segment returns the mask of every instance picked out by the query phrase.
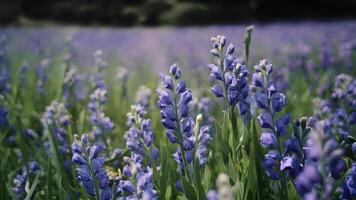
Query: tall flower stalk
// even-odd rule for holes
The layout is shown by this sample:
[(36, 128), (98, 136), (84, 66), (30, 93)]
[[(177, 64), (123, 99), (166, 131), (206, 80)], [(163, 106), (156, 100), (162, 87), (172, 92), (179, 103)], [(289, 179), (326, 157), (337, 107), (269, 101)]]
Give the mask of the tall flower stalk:
[(96, 200), (111, 200), (111, 189), (109, 186), (109, 178), (104, 168), (104, 158), (100, 157), (101, 147), (95, 143), (93, 144), (90, 143), (89, 138), (87, 134), (83, 134), (80, 140), (77, 138), (72, 145), (72, 149), (73, 153), (72, 160), (78, 167), (76, 168), (77, 176), (79, 182), (85, 189), (88, 195), (92, 197), (96, 197)]
[[(220, 84), (216, 84), (211, 88), (213, 95), (224, 100), (231, 124), (233, 136), (234, 140), (241, 141), (243, 135), (239, 135), (237, 124), (237, 120), (235, 112), (237, 106), (239, 113), (243, 119), (246, 124), (250, 118), (250, 105), (247, 100), (249, 90), (249, 86), (247, 82), (249, 73), (244, 64), (239, 61), (238, 59), (233, 56), (235, 50), (235, 46), (233, 44), (229, 44), (226, 50), (224, 49), (226, 44), (226, 40), (225, 36), (218, 36), (210, 38), (213, 44), (213, 48), (210, 51), (212, 55), (216, 57), (216, 64), (208, 64), (211, 73), (210, 76), (214, 79), (221, 83)], [(237, 142), (232, 146), (235, 148), (237, 144)]]
[(291, 116), (289, 112), (279, 117), (278, 114), (286, 106), (287, 102), (285, 95), (277, 90), (275, 83), (271, 78), (271, 75), (274, 67), (265, 60), (261, 60), (259, 64), (255, 66), (255, 71), (252, 76), (252, 85), (256, 91), (255, 100), (257, 107), (263, 111), (257, 118), (260, 126), (263, 130), (263, 132), (260, 137), (260, 142), (262, 146), (266, 148), (268, 152), (265, 156), (263, 163), (267, 175), (273, 180), (279, 181), (279, 186), (280, 198), (287, 198), (288, 192), (284, 186), (288, 182), (285, 172), (283, 171), (288, 170), (291, 177), (295, 177), (300, 170), (301, 156), (302, 155), (301, 142), (297, 137), (293, 136), (285, 141), (284, 150), (282, 144), (282, 136), (287, 135), (287, 129), (291, 120)]
[(158, 194), (154, 181), (154, 176), (157, 172), (156, 162), (158, 159), (158, 150), (154, 145), (154, 134), (151, 128), (151, 123), (149, 119), (145, 119), (144, 117), (146, 113), (144, 106), (139, 104), (131, 106), (131, 111), (127, 115), (128, 119), (127, 123), (130, 128), (125, 134), (126, 146), (130, 151), (131, 157), (124, 157), (124, 162), (126, 163), (123, 169), (123, 175), (120, 180), (115, 182), (115, 193), (119, 198), (128, 199), (158, 199)]
[(94, 93), (90, 95), (90, 101), (88, 104), (88, 112), (90, 113), (89, 120), (92, 126), (91, 134), (92, 134), (95, 139), (102, 148), (106, 150), (108, 156), (109, 154), (109, 147), (107, 141), (107, 133), (113, 129), (114, 125), (110, 118), (104, 113), (104, 106), (107, 100), (107, 90), (104, 88), (97, 88), (94, 92)]
[(333, 134), (324, 132), (322, 123), (318, 122), (314, 122), (312, 118), (309, 124), (312, 129), (307, 139), (305, 148), (306, 156), (305, 164), (301, 173), (297, 177), (294, 182), (296, 188), (303, 199), (318, 199), (322, 200), (331, 199), (336, 193), (336, 182), (341, 179), (343, 174), (346, 170), (346, 163), (342, 157), (344, 153), (338, 144)]
[[(162, 124), (167, 130), (166, 135), (171, 143), (177, 143), (179, 146), (173, 156), (174, 160), (178, 163), (178, 171), (181, 175), (181, 179), (178, 183), (178, 185), (183, 185), (183, 188), (192, 187), (187, 185), (189, 184), (194, 185), (200, 198), (204, 198), (205, 194), (202, 187), (200, 177), (201, 173), (198, 169), (205, 166), (208, 151), (207, 146), (211, 140), (208, 126), (199, 127), (202, 121), (202, 116), (198, 114), (195, 124), (189, 112), (190, 102), (193, 101), (191, 92), (186, 86), (185, 81), (181, 79), (181, 72), (178, 66), (175, 64), (170, 67), (170, 75), (160, 74), (162, 85), (165, 89), (158, 89), (157, 92), (159, 98), (158, 102), (158, 106), (160, 110)], [(185, 191), (185, 196), (193, 195), (189, 191)]]

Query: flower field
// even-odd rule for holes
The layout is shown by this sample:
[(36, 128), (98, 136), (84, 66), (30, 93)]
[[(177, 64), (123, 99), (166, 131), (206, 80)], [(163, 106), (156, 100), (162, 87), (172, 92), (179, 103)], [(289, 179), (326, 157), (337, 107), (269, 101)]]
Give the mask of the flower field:
[(212, 200), (253, 199), (304, 199), (309, 200), (356, 199), (356, 23), (352, 21), (325, 23), (293, 23), (247, 26), (221, 26), (178, 28), (89, 28), (67, 27), (27, 28), (0, 28), (0, 199), (87, 199), (106, 200), (165, 199)]

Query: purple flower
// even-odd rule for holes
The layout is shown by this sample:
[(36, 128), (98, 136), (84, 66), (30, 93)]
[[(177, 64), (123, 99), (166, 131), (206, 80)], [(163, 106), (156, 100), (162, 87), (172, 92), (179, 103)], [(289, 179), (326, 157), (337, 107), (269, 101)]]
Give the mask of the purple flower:
[(252, 84), (257, 87), (264, 87), (264, 82), (263, 84), (264, 80), (263, 82), (263, 76), (261, 72), (255, 72), (257, 73), (253, 73), (252, 78)]
[[(131, 151), (132, 156), (136, 155), (145, 156), (151, 156), (153, 151), (157, 148), (153, 144), (154, 134), (151, 128), (151, 123), (149, 119), (145, 119), (144, 116), (146, 112), (144, 107), (138, 104), (131, 106), (131, 112), (127, 113), (128, 119), (127, 124), (131, 127), (125, 134), (126, 145)], [(167, 118), (162, 120), (164, 120), (168, 123), (165, 126), (174, 128), (174, 122)], [(164, 116), (174, 117), (171, 115), (175, 114), (172, 110), (168, 111), (167, 108)], [(145, 149), (147, 149), (151, 152), (146, 152)], [(154, 160), (156, 159), (151, 158)], [(161, 113), (162, 115), (162, 110)]]
[(268, 113), (264, 113), (260, 114), (257, 118), (259, 123), (262, 128), (273, 129), (274, 129), (273, 122), (271, 115)]
[[(110, 196), (109, 183), (109, 178), (104, 168), (104, 159), (99, 156), (101, 149), (97, 144), (92, 144), (94, 145), (89, 144), (87, 136), (83, 135), (81, 140), (87, 142), (85, 143), (80, 141), (76, 141), (71, 145), (75, 147), (75, 151), (73, 148), (73, 152), (72, 161), (78, 166), (76, 170), (78, 180), (85, 189), (87, 193), (91, 196), (99, 195), (104, 198)], [(96, 194), (95, 191), (97, 191), (101, 194)]]
[(162, 84), (166, 89), (173, 90), (173, 79), (169, 76), (163, 75), (165, 74), (160, 74), (161, 80), (162, 80)]
[(5, 107), (1, 106), (0, 107), (0, 127), (5, 127), (5, 128), (9, 126), (8, 117), (7, 118), (8, 114), (8, 110)]
[(30, 173), (34, 173), (40, 170), (41, 169), (39, 163), (36, 161), (30, 161), (28, 164), (29, 171)]
[(216, 97), (224, 97), (223, 90), (219, 85), (214, 85), (211, 89), (213, 93)]
[(213, 79), (222, 81), (223, 80), (221, 72), (219, 67), (213, 64), (209, 64), (208, 67), (211, 72), (210, 75)]
[(303, 170), (296, 179), (295, 182), (296, 188), (300, 195), (301, 194), (302, 196), (306, 195), (312, 191), (313, 189), (314, 184), (319, 182), (321, 181), (321, 177), (320, 173), (315, 165), (311, 164), (308, 164), (304, 166)]
[[(225, 97), (226, 105), (230, 106), (229, 112), (232, 112), (236, 106), (238, 106), (239, 114), (245, 116), (243, 117), (245, 125), (249, 119), (250, 104), (247, 100), (249, 89), (249, 85), (247, 84), (248, 78), (249, 73), (245, 65), (244, 65), (236, 58), (232, 55), (235, 48), (233, 44), (230, 44), (226, 50), (224, 50), (224, 46), (221, 42), (222, 37), (225, 42), (226, 38), (223, 36), (217, 36), (212, 39), (213, 44), (213, 48), (210, 52), (219, 59), (213, 64), (209, 64), (208, 67), (210, 71), (210, 76), (220, 83), (214, 85), (211, 89), (214, 96), (219, 97)], [(230, 116), (234, 115), (234, 113), (229, 113)]]
[(257, 94), (256, 92), (255, 99), (256, 103), (258, 108), (267, 110), (269, 109), (267, 96), (264, 94), (258, 92)]
[(260, 137), (260, 143), (262, 146), (266, 148), (271, 147), (275, 147), (279, 144), (277, 144), (277, 139), (275, 135), (273, 133), (269, 132), (263, 132)]
[(346, 171), (346, 164), (344, 160), (340, 158), (334, 158), (336, 159), (332, 159), (329, 165), (329, 169), (331, 174), (333, 178), (338, 179), (340, 178), (342, 174)]
[(291, 118), (290, 113), (286, 113), (288, 114), (285, 114), (278, 119), (276, 120), (275, 125), (276, 131), (278, 135), (278, 136), (282, 136), (286, 134), (286, 129), (288, 126), (290, 122)]
[(36, 161), (31, 161), (26, 165), (22, 166), (22, 167), (13, 180), (14, 187), (13, 185), (12, 189), (13, 191), (17, 197), (17, 198), (22, 199), (23, 199), (26, 194), (26, 190), (25, 189), (26, 183), (29, 178), (28, 174), (26, 173), (34, 174), (40, 170), (41, 169), (39, 163)]
[(208, 190), (207, 196), (207, 200), (218, 200), (219, 198), (218, 197), (218, 193), (216, 191), (212, 190), (210, 190), (209, 192)]
[(349, 175), (346, 177), (342, 187), (341, 195), (343, 198), (344, 199), (351, 199), (355, 197), (356, 197), (356, 163), (352, 163), (351, 171)]
[(174, 77), (176, 79), (180, 79), (181, 73), (180, 69), (176, 63), (171, 66), (170, 67), (170, 72)]

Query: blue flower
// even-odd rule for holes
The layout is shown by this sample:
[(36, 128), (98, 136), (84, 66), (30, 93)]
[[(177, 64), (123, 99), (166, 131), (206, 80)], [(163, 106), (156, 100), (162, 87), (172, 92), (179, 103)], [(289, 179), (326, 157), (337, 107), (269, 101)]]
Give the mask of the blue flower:
[[(192, 93), (186, 86), (185, 82), (180, 79), (181, 75), (176, 76), (171, 72), (180, 71), (176, 64), (170, 68), (170, 76), (173, 81), (172, 89), (166, 87), (166, 82), (162, 79), (162, 85), (165, 89), (158, 89), (157, 92), (159, 100), (157, 104), (160, 110), (162, 124), (167, 129), (166, 134), (167, 137), (171, 143), (177, 143), (179, 146), (173, 154), (173, 159), (177, 162), (178, 166), (177, 172), (181, 174), (188, 182), (192, 181), (192, 176), (190, 172), (194, 169), (194, 165), (199, 165), (200, 167), (204, 167), (207, 161), (208, 150), (207, 146), (211, 139), (209, 132), (209, 128), (205, 126), (200, 127), (202, 120), (202, 116), (198, 115), (195, 123), (190, 114), (190, 107), (193, 100)], [(165, 74), (160, 76), (166, 76)]]
[[(153, 143), (154, 138), (154, 134), (151, 128), (151, 123), (149, 119), (143, 119), (146, 112), (144, 107), (138, 104), (131, 106), (131, 112), (127, 113), (128, 119), (127, 123), (130, 127), (129, 131), (125, 132), (126, 145), (131, 151), (131, 153), (138, 154), (142, 156), (151, 156), (154, 151), (156, 151), (156, 148)], [(168, 117), (175, 118), (175, 112), (166, 110), (167, 111), (163, 114)], [(167, 117), (166, 119), (168, 127), (171, 127), (171, 121)], [(146, 152), (147, 149), (150, 152)]]
[(311, 195), (314, 193), (322, 195), (326, 199), (331, 198), (332, 194), (332, 190), (333, 186), (337, 180), (341, 178), (342, 174), (346, 171), (346, 166), (345, 161), (340, 157), (344, 154), (342, 150), (337, 143), (333, 135), (329, 133), (325, 133), (322, 124), (319, 122), (312, 127), (311, 131), (308, 136), (306, 146), (304, 147), (306, 151), (306, 156), (305, 165), (300, 173), (296, 176), (295, 182), (297, 190), (302, 197), (306, 198), (306, 195)]
[(29, 172), (31, 173), (35, 173), (35, 172), (40, 170), (41, 169), (39, 163), (36, 161), (30, 161), (28, 164)]
[(267, 110), (269, 109), (267, 96), (266, 95), (259, 92), (257, 92), (255, 96), (255, 99), (257, 106), (259, 109), (263, 109)]
[(272, 117), (269, 113), (264, 113), (260, 114), (257, 118), (259, 123), (262, 128), (270, 129), (274, 129)]
[(342, 191), (341, 196), (342, 194), (343, 199), (351, 199), (356, 197), (356, 163), (353, 163), (352, 165), (350, 174), (346, 177), (342, 187)]
[[(57, 143), (59, 152), (63, 157), (65, 163), (68, 163), (69, 159), (68, 157), (70, 153), (70, 145), (68, 139), (68, 134), (66, 128), (70, 123), (70, 117), (69, 113), (64, 104), (56, 101), (52, 101), (50, 105), (46, 107), (46, 110), (42, 117), (41, 121), (43, 129), (45, 130), (45, 134), (53, 134), (54, 140), (53, 142)], [(51, 157), (54, 152), (49, 148), (50, 146), (48, 145), (46, 149)], [(53, 143), (48, 140), (48, 144), (54, 145)], [(69, 171), (71, 169), (65, 168)], [(71, 165), (65, 165), (68, 167)]]
[(272, 147), (277, 147), (278, 143), (276, 136), (273, 133), (269, 132), (263, 132), (260, 137), (260, 143), (263, 147), (267, 148)]
[(106, 145), (106, 141), (105, 136), (106, 138), (106, 133), (110, 131), (114, 128), (114, 125), (112, 121), (109, 117), (107, 117), (103, 110), (104, 108), (104, 104), (106, 103), (107, 99), (107, 90), (102, 87), (98, 87), (90, 96), (90, 101), (88, 104), (88, 110), (90, 114), (89, 119), (92, 126), (91, 134), (93, 135), (97, 143), (101, 145), (104, 149), (108, 148)]
[(5, 107), (1, 106), (0, 107), (0, 127), (4, 127), (5, 128), (9, 126), (8, 117), (8, 111)]
[(346, 164), (344, 160), (340, 158), (335, 158), (330, 161), (329, 168), (331, 174), (333, 178), (338, 179), (340, 178), (342, 174), (346, 171), (347, 167), (346, 169)]
[[(249, 73), (245, 65), (244, 65), (237, 59), (232, 55), (235, 49), (234, 44), (229, 44), (227, 49), (225, 51), (224, 48), (225, 44), (221, 45), (226, 42), (225, 36), (218, 36), (212, 38), (213, 48), (210, 52), (218, 58), (216, 64), (209, 64), (208, 67), (210, 71), (210, 77), (211, 77), (221, 83), (219, 83), (214, 85), (211, 89), (214, 96), (224, 98), (227, 104), (225, 104), (230, 106), (229, 112), (233, 112), (237, 105), (240, 115), (244, 115), (244, 122), (248, 122), (249, 118), (250, 105), (247, 100), (249, 89), (249, 85), (247, 84), (248, 78)], [(234, 116), (234, 113), (229, 114)]]
[(13, 180), (14, 185), (12, 188), (13, 191), (19, 199), (23, 199), (26, 194), (25, 185), (26, 187), (26, 182), (28, 181), (29, 177), (27, 173), (34, 174), (41, 170), (41, 168), (38, 162), (36, 161), (31, 161), (26, 165), (22, 166), (22, 167), (16, 175), (14, 179)]
[[(261, 60), (259, 64), (255, 66), (255, 72), (252, 76), (252, 85), (256, 88), (255, 101), (258, 108), (264, 111), (258, 115), (257, 119), (261, 128), (266, 129), (262, 134), (260, 140), (261, 145), (265, 148), (272, 149), (277, 156), (271, 156), (270, 152), (265, 156), (264, 165), (268, 176), (273, 180), (280, 180), (284, 184), (286, 180), (285, 172), (294, 179), (300, 171), (301, 167), (300, 161), (303, 160), (304, 153), (301, 149), (302, 145), (301, 139), (294, 136), (286, 140), (285, 139), (284, 152), (279, 141), (281, 136), (286, 135), (289, 124), (291, 120), (291, 116), (290, 113), (283, 114), (282, 116), (278, 117), (279, 114), (286, 105), (286, 98), (283, 93), (279, 93), (273, 80), (271, 80), (271, 75), (274, 67), (265, 60)], [(296, 131), (293, 135), (299, 135)]]
[(78, 180), (85, 189), (87, 193), (91, 196), (100, 196), (105, 199), (109, 199), (111, 192), (109, 186), (109, 178), (104, 168), (104, 158), (100, 157), (99, 155), (102, 149), (98, 144), (91, 145), (88, 140), (88, 135), (85, 134), (81, 137), (81, 141), (76, 140), (71, 146), (76, 148), (72, 149), (73, 152), (72, 160), (78, 167), (76, 168), (77, 176)]
[(213, 93), (216, 97), (224, 97), (223, 90), (219, 85), (214, 85), (211, 89)]
[(321, 180), (321, 175), (317, 168), (317, 166), (313, 164), (308, 164), (304, 166), (303, 170), (296, 179), (294, 183), (295, 183), (297, 191), (303, 196), (311, 192), (313, 189), (314, 184), (319, 183)]

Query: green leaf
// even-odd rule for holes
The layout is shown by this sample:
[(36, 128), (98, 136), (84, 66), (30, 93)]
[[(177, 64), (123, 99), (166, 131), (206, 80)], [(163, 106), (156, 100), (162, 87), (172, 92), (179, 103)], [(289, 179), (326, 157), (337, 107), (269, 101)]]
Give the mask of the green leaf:
[(211, 172), (209, 168), (210, 167), (205, 167), (204, 178), (204, 184), (205, 192), (207, 192), (209, 190), (210, 186)]
[(35, 178), (33, 183), (32, 184), (30, 189), (25, 198), (25, 200), (30, 200), (35, 189), (39, 182), (39, 179), (40, 173), (38, 173)]
[(219, 142), (219, 147), (222, 154), (224, 163), (227, 164), (228, 164), (229, 160), (229, 155), (233, 154), (232, 153), (232, 149), (230, 147), (229, 143), (223, 138), (221, 133), (217, 133), (217, 137)]
[(206, 200), (206, 196), (204, 188), (202, 184), (201, 172), (202, 172), (201, 168), (200, 167), (199, 162), (196, 158), (194, 161), (194, 172), (193, 174), (194, 178), (194, 182), (195, 186), (198, 191), (198, 199), (201, 200)]
[(195, 200), (197, 199), (196, 192), (193, 186), (187, 181), (185, 177), (181, 176), (180, 177), (180, 178), (182, 185), (184, 193), (187, 199), (191, 200)]
[(161, 142), (161, 147), (160, 145), (161, 151), (160, 153), (161, 159), (160, 174), (160, 192), (159, 190), (160, 199), (164, 200), (166, 195), (166, 191), (168, 176), (168, 163), (167, 156), (168, 158), (167, 151), (168, 151), (167, 147), (165, 143)]
[(47, 199), (52, 199), (52, 172), (50, 158), (48, 158), (47, 167), (47, 181), (46, 179), (47, 183)]
[(233, 184), (235, 184), (237, 182), (238, 174), (238, 173), (234, 164), (231, 157), (229, 155), (228, 169), (229, 177), (233, 180)]

